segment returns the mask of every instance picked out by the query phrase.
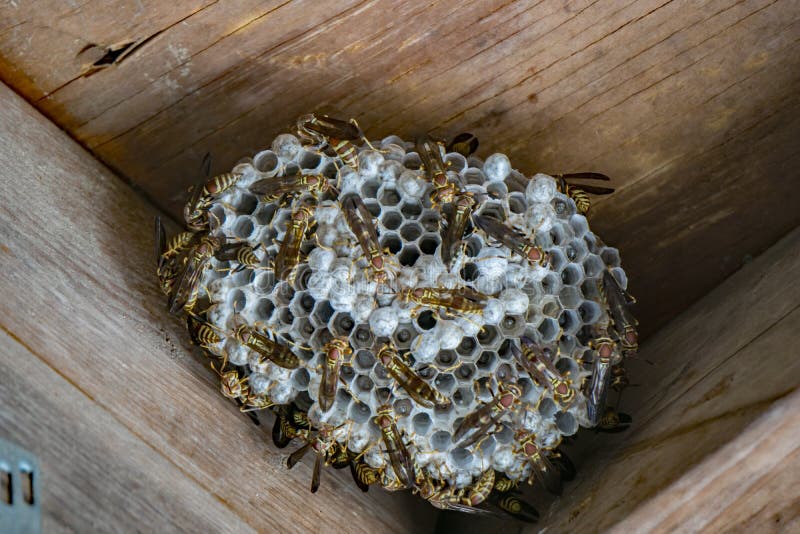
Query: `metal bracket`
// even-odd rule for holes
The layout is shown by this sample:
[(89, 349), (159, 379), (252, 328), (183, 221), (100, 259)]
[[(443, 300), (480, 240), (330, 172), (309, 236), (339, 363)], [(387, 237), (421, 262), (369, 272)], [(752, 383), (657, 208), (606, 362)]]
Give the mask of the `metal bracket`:
[(38, 460), (34, 455), (26, 450), (0, 438), (0, 532), (12, 534), (39, 534), (41, 530), (41, 498), (39, 489), (40, 475)]

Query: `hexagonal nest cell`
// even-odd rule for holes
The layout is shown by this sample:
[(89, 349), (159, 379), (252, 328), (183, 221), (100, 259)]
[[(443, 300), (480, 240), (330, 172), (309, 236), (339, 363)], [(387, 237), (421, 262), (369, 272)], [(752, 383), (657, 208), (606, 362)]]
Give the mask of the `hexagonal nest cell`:
[(370, 144), (354, 123), (314, 114), (299, 119), (296, 133), (277, 136), (272, 146), (195, 189), (185, 211), (188, 230), (167, 241), (159, 224), (158, 277), (173, 313), (185, 312), (193, 341), (215, 359), (223, 393), (251, 413), (270, 409), (276, 416), (273, 438), (280, 448), (294, 439), (310, 444), (290, 457), (290, 466), (308, 449), (318, 462), (337, 467), (350, 466), (357, 484), (365, 490), (373, 483), (392, 490), (410, 488), (439, 508), (479, 511), (490, 505), (503, 509), (501, 495), (515, 491), (518, 481), (542, 481), (548, 488), (569, 462), (557, 446), (581, 427), (613, 428), (615, 411), (606, 407), (606, 392), (625, 384), (623, 362), (637, 347), (636, 322), (628, 310), (627, 280), (616, 249), (607, 247), (587, 224), (588, 194), (603, 188), (575, 185), (573, 179), (604, 180), (604, 175), (585, 173), (553, 177), (538, 173), (530, 178), (513, 169), (505, 154), (493, 154), (484, 161), (472, 155), (477, 142), (461, 134), (450, 145), (427, 138), (410, 143), (394, 135)]

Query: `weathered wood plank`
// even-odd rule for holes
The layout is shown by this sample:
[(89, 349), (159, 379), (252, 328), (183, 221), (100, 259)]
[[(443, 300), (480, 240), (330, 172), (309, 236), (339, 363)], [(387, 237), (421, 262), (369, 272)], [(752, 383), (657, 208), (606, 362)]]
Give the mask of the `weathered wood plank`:
[(0, 331), (0, 399), (4, 408), (0, 411), (0, 436), (24, 447), (39, 457), (41, 472), (41, 503), (44, 531), (108, 531), (135, 525), (141, 530), (210, 532), (251, 531), (252, 527), (215, 497), (122, 425), (111, 415), (6, 333)]
[[(426, 128), (449, 134), (472, 128), (484, 141), (483, 154), (503, 149), (523, 172), (595, 169), (612, 175), (621, 192), (598, 202), (593, 223), (611, 243), (619, 245), (641, 306), (642, 331), (649, 334), (740, 267), (744, 258), (758, 254), (800, 222), (800, 212), (785, 207), (800, 203), (795, 141), (800, 133), (798, 95), (800, 6), (791, 0), (679, 0), (495, 2), (269, 2), (144, 3), (139, 11), (124, 1), (65, 7), (51, 1), (35, 9), (1, 8), (0, 76), (109, 164), (175, 215), (187, 185), (197, 179), (199, 164), (208, 151), (214, 155), (213, 172), (227, 170), (235, 161), (257, 149), (300, 114), (326, 104), (358, 117), (372, 137), (396, 132), (413, 135)], [(88, 40), (105, 46), (121, 40), (152, 38), (118, 64), (84, 78), (75, 57)], [(75, 37), (50, 46), (35, 28)], [(116, 20), (121, 8), (133, 24), (122, 30)]]
[[(717, 532), (738, 529), (745, 531), (795, 532), (800, 530), (800, 497), (797, 492), (797, 480), (800, 469), (800, 454), (796, 451), (783, 457), (779, 463), (771, 467), (761, 466), (759, 472), (753, 473), (753, 483), (747, 485), (745, 494), (725, 504), (723, 513), (718, 513), (716, 518), (703, 527), (709, 532)], [(721, 487), (714, 487), (711, 492), (723, 491)], [(799, 437), (796, 432), (792, 438), (796, 444)]]
[[(56, 91), (64, 90), (74, 82), (80, 82), (82, 76), (91, 75), (91, 65), (99, 61), (110, 50), (116, 50), (128, 43), (134, 43), (132, 49), (142, 45), (217, 2), (213, 0), (191, 0), (166, 4), (157, 0), (141, 0), (134, 2), (123, 0), (85, 1), (81, 2), (57, 0), (16, 0), (0, 5), (0, 49), (4, 52), (0, 57), (0, 64), (11, 72), (22, 85), (16, 88), (24, 93), (29, 99), (38, 100)], [(161, 59), (168, 62), (176, 60), (179, 54), (176, 50)]]
[(686, 474), (677, 482), (631, 514), (613, 529), (617, 532), (718, 532), (730, 530), (768, 532), (790, 532), (800, 524), (800, 488), (796, 482), (800, 469), (800, 390), (776, 404), (736, 439)]
[[(765, 342), (761, 339), (783, 322), (791, 319), (800, 300), (800, 288), (796, 282), (800, 276), (800, 229), (796, 229), (773, 247), (709, 294), (654, 337), (641, 355), (653, 365), (632, 361), (634, 381), (643, 387), (632, 388), (625, 393), (624, 405), (634, 407), (638, 416), (637, 424), (654, 423), (636, 434), (644, 438), (649, 436), (648, 432), (665, 430), (658, 414), (680, 402), (683, 395), (696, 396), (692, 391), (698, 382), (716, 371), (738, 373), (742, 371), (727, 363), (743, 351), (750, 351), (750, 345)], [(762, 371), (779, 375), (780, 370), (756, 365), (761, 357), (745, 367), (756, 374)], [(770, 387), (751, 387), (741, 391), (742, 399), (752, 394), (760, 395)], [(779, 355), (788, 356), (793, 348), (788, 344), (771, 348)], [(731, 386), (727, 380), (712, 391), (730, 394)], [(655, 388), (656, 383), (666, 387)]]
[(431, 523), (432, 507), (407, 496), (375, 491), (362, 495), (345, 472), (324, 472), (321, 490), (315, 497), (307, 493), (312, 469), (305, 464), (287, 472), (283, 465), (284, 456), (268, 445), (268, 433), (255, 427), (219, 394), (208, 365), (192, 357), (181, 322), (166, 317), (164, 300), (153, 279), (152, 219), (156, 212), (111, 173), (6, 87), (0, 87), (0, 195), (5, 200), (0, 207), (0, 231), (5, 238), (0, 253), (3, 276), (0, 280), (0, 326), (24, 342), (37, 355), (151, 447), (258, 530), (318, 530), (321, 524), (332, 530), (396, 531), (425, 530)]

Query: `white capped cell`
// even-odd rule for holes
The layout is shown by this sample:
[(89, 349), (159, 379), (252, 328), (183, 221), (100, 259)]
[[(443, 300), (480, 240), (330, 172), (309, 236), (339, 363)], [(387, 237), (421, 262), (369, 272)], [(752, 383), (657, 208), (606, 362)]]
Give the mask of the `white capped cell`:
[(417, 337), (412, 347), (414, 356), (417, 362), (425, 363), (429, 363), (434, 360), (440, 349), (438, 336), (433, 331), (427, 331)]
[(427, 187), (427, 183), (421, 179), (418, 172), (406, 170), (397, 178), (397, 188), (405, 198), (415, 200), (421, 198)]
[(353, 319), (358, 322), (366, 322), (375, 306), (375, 300), (373, 295), (359, 294), (356, 297), (353, 303), (352, 312)]
[(503, 154), (497, 153), (488, 157), (485, 161), (483, 166), (483, 170), (487, 177), (491, 181), (504, 181), (511, 171), (511, 165), (507, 156)]
[(334, 226), (325, 224), (320, 224), (315, 233), (317, 242), (323, 247), (332, 248), (339, 238), (340, 233)]
[(369, 317), (369, 325), (376, 337), (390, 337), (394, 332), (399, 322), (399, 315), (396, 309), (392, 307), (381, 307), (373, 310)]
[(474, 263), (479, 273), (484, 276), (495, 278), (504, 277), (508, 262), (507, 253), (499, 249), (486, 247), (480, 251)]
[(455, 487), (460, 488), (466, 487), (472, 483), (472, 476), (470, 472), (459, 472), (455, 479)]
[(538, 203), (549, 204), (553, 197), (557, 191), (557, 186), (555, 180), (551, 177), (541, 173), (535, 175), (528, 183), (525, 193), (529, 202), (534, 203)]
[(530, 275), (530, 267), (526, 264), (518, 263), (509, 263), (506, 269), (504, 287), (515, 288), (520, 288), (526, 286), (531, 278)]
[(317, 224), (322, 224), (329, 225), (334, 224), (336, 220), (342, 216), (340, 209), (336, 203), (329, 201), (324, 201), (317, 206), (314, 212), (314, 218)]
[(380, 164), (379, 173), (381, 181), (385, 184), (393, 184), (403, 172), (405, 170), (402, 164), (398, 161), (391, 160), (387, 160)]
[(510, 447), (501, 445), (499, 445), (495, 450), (493, 454), (493, 464), (495, 469), (502, 471), (508, 468), (514, 460), (514, 455)]
[(454, 289), (462, 285), (461, 278), (458, 273), (448, 272), (443, 272), (436, 278), (436, 286), (439, 287), (449, 289)]
[(433, 256), (424, 255), (420, 257), (414, 265), (418, 280), (419, 286), (434, 286), (438, 277), (445, 270), (441, 260)]
[(318, 247), (310, 251), (307, 257), (307, 262), (312, 271), (328, 271), (336, 257), (335, 253), (330, 249)]
[(278, 404), (284, 404), (290, 401), (296, 393), (293, 388), (291, 383), (287, 381), (288, 382), (275, 382), (270, 391), (270, 397), (272, 401)]
[(260, 373), (251, 373), (248, 378), (248, 383), (251, 390), (256, 394), (261, 394), (265, 393), (269, 389), (270, 381), (268, 377)]
[(438, 321), (434, 331), (438, 337), (440, 348), (444, 350), (455, 350), (461, 342), (464, 336), (463, 331), (456, 322), (448, 320), (441, 320)]
[(474, 281), (475, 289), (479, 292), (488, 295), (495, 294), (502, 290), (503, 284), (503, 277), (502, 276), (480, 276)]
[(372, 467), (376, 468), (380, 468), (385, 467), (387, 462), (383, 453), (377, 447), (373, 447), (366, 452), (363, 457), (365, 462)]
[(295, 136), (288, 134), (281, 134), (275, 138), (272, 144), (272, 151), (280, 158), (284, 160), (291, 160), (295, 157), (302, 147), (300, 141)]
[(399, 287), (406, 288), (412, 288), (416, 286), (419, 280), (419, 274), (417, 269), (409, 267), (403, 267), (398, 271), (397, 276), (397, 282)]
[(365, 178), (373, 178), (379, 175), (381, 165), (384, 161), (384, 157), (380, 152), (371, 150), (364, 150), (359, 153), (358, 161), (359, 159), (359, 168), (358, 173)]
[(329, 300), (330, 304), (334, 310), (344, 312), (350, 312), (353, 308), (356, 298), (356, 294), (353, 289), (342, 284), (333, 284), (329, 293)]
[(314, 272), (308, 277), (307, 284), (309, 293), (318, 301), (326, 299), (333, 284), (333, 280), (327, 272)]
[(526, 211), (527, 229), (532, 232), (548, 232), (552, 227), (556, 220), (555, 212), (550, 204), (534, 203)]
[(488, 300), (482, 314), (484, 321), (488, 324), (495, 324), (502, 318), (505, 313), (504, 304), (500, 299), (493, 298)]
[(466, 317), (457, 317), (453, 319), (458, 325), (462, 332), (464, 332), (464, 336), (473, 336), (478, 334), (483, 326), (484, 325), (479, 322), (474, 319), (476, 318), (464, 316)]
[(370, 432), (363, 428), (359, 428), (351, 432), (348, 443), (348, 447), (352, 450), (357, 452), (361, 452), (368, 445), (370, 441)]
[(524, 314), (528, 307), (529, 301), (528, 297), (522, 290), (515, 288), (510, 288), (502, 291), (499, 297), (499, 299), (504, 305), (507, 314), (520, 315)]

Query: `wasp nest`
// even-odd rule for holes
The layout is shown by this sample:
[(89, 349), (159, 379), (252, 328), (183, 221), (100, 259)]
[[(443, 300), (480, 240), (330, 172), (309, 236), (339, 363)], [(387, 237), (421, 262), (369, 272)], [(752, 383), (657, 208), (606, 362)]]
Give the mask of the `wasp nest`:
[(158, 275), (173, 312), (185, 311), (193, 340), (215, 358), (223, 393), (238, 402), (244, 411), (271, 409), (276, 415), (273, 437), (280, 448), (296, 437), (311, 445), (290, 456), (290, 467), (308, 449), (320, 465), (349, 466), (362, 489), (375, 482), (388, 489), (412, 488), (438, 507), (474, 511), (486, 499), (526, 520), (536, 512), (509, 493), (519, 481), (537, 479), (554, 489), (554, 477), (569, 471), (568, 460), (556, 450), (563, 437), (575, 435), (579, 427), (608, 426), (615, 413), (605, 409), (606, 389), (623, 385), (622, 358), (636, 347), (635, 321), (628, 312), (627, 280), (616, 249), (608, 247), (590, 230), (585, 215), (589, 193), (611, 192), (595, 185), (574, 186), (568, 179), (608, 179), (592, 172), (554, 177), (541, 174), (528, 178), (512, 168), (506, 155), (494, 154), (483, 160), (472, 155), (478, 141), (464, 133), (448, 145), (424, 137), (413, 144), (393, 135), (373, 144), (366, 141), (355, 123), (312, 115), (300, 118), (296, 135), (279, 135), (270, 147), (195, 190), (184, 212), (189, 230), (167, 241), (160, 226)]

